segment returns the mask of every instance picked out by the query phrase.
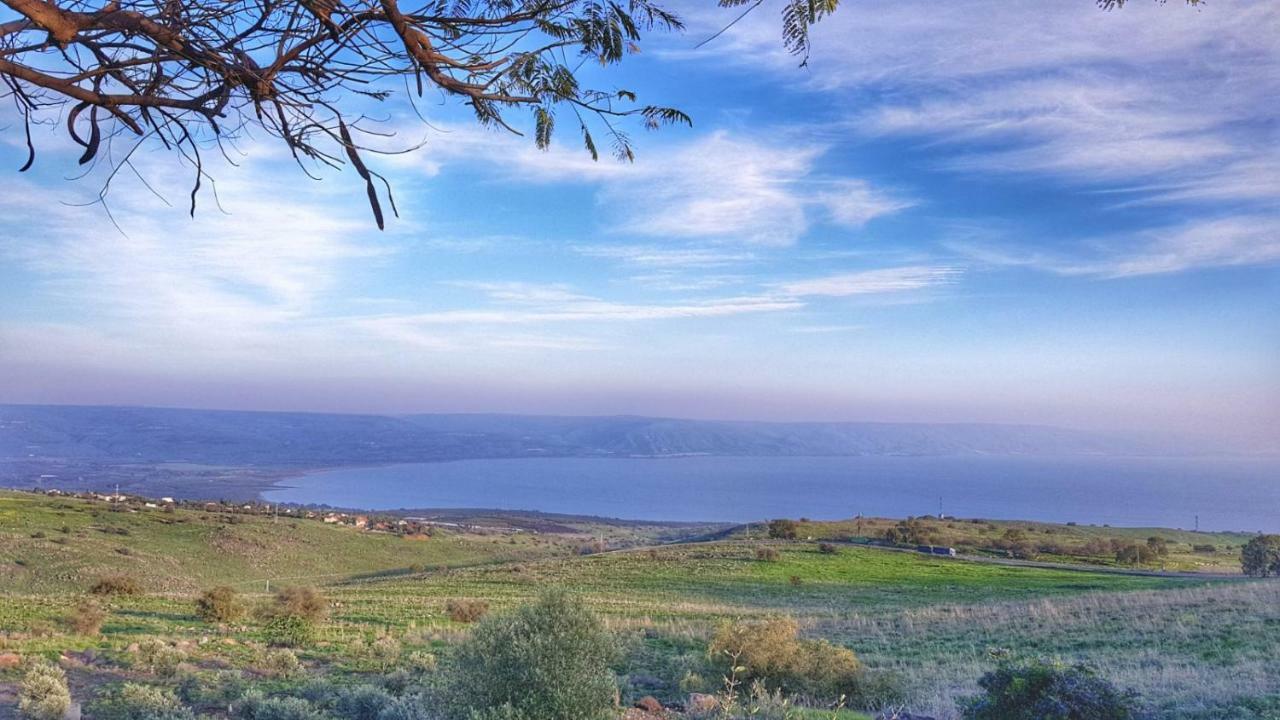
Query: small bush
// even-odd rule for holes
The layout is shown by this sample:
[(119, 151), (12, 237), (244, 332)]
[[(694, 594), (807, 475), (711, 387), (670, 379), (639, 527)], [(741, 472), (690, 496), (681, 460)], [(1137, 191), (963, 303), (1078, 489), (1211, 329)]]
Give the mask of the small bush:
[[(723, 624), (717, 630), (708, 649), (713, 661), (721, 667), (724, 675), (731, 675), (736, 666), (738, 679), (749, 684), (758, 683), (769, 691), (779, 690), (788, 694), (797, 693), (824, 700), (841, 698), (863, 700), (872, 689), (869, 684), (870, 679), (853, 651), (821, 640), (807, 640), (799, 638), (797, 622), (787, 616), (762, 620)], [(889, 690), (889, 678), (876, 678), (880, 683), (874, 693), (880, 696), (898, 696), (901, 690)]]
[(95, 636), (99, 634), (108, 614), (92, 601), (85, 601), (80, 603), (68, 619), (68, 623), (76, 634), (86, 636)]
[(838, 548), (832, 543), (823, 542), (818, 544), (818, 551), (823, 554), (835, 554), (838, 552)]
[(268, 615), (277, 617), (282, 616), (290, 616), (303, 619), (313, 623), (322, 621), (328, 615), (328, 604), (324, 597), (314, 588), (308, 587), (287, 587), (276, 593), (274, 605), (268, 610)]
[(149, 639), (139, 644), (137, 655), (137, 661), (139, 665), (148, 671), (163, 677), (172, 677), (176, 675), (181, 665), (186, 659), (186, 652), (159, 639)]
[(288, 649), (281, 648), (268, 651), (263, 657), (262, 668), (268, 675), (279, 678), (291, 678), (297, 676), (302, 669), (302, 665), (295, 653)]
[(617, 654), (616, 646), (599, 619), (580, 603), (561, 592), (544, 595), (536, 604), (519, 609), (513, 614), (486, 618), (455, 651), (449, 694), (456, 717), (524, 718), (531, 720), (606, 720), (612, 717), (616, 686), (609, 667)]
[(62, 720), (71, 705), (71, 698), (64, 671), (59, 667), (43, 662), (37, 662), (27, 670), (20, 685), (18, 699), (18, 710), (22, 717), (32, 720)]
[(194, 720), (194, 713), (183, 705), (172, 692), (165, 689), (141, 684), (126, 683), (119, 688), (97, 699), (88, 707), (89, 715), (96, 720)]
[(257, 691), (251, 691), (232, 707), (231, 717), (237, 720), (326, 720), (327, 716), (319, 711), (306, 701), (298, 698), (286, 697), (276, 697), (268, 698)]
[(385, 669), (400, 659), (402, 648), (401, 643), (391, 636), (382, 636), (369, 645), (368, 652), (370, 658), (378, 665)]
[(137, 596), (143, 593), (142, 586), (138, 578), (125, 574), (100, 577), (90, 588), (90, 592), (97, 595), (112, 595)]
[(794, 587), (798, 587), (802, 585), (803, 581), (801, 577), (797, 575), (790, 575), (789, 578), (789, 584)]
[(437, 656), (433, 653), (422, 651), (416, 651), (409, 654), (407, 661), (408, 668), (419, 673), (429, 673), (437, 670), (439, 662)]
[(242, 618), (246, 612), (246, 607), (235, 588), (227, 586), (219, 586), (206, 591), (196, 600), (196, 609), (197, 615), (207, 622), (216, 623), (227, 623), (234, 622)]
[(391, 695), (381, 688), (370, 685), (362, 685), (356, 687), (343, 690), (338, 696), (334, 704), (335, 714), (345, 720), (377, 720), (393, 699)]
[(451, 621), (462, 623), (473, 623), (484, 617), (489, 612), (489, 605), (486, 601), (475, 599), (452, 599), (446, 602), (446, 612)]
[(291, 615), (282, 615), (270, 619), (264, 627), (264, 636), (268, 644), (275, 646), (295, 647), (305, 645), (315, 640), (316, 631), (314, 623), (304, 618)]
[(1086, 667), (1035, 662), (1021, 665), (1006, 665), (984, 675), (978, 682), (984, 693), (961, 702), (962, 717), (966, 720), (1042, 720), (1046, 718), (1060, 718), (1064, 720), (1135, 720), (1139, 713), (1136, 697), (1132, 692), (1122, 691)]
[(760, 547), (755, 550), (755, 556), (758, 561), (765, 562), (776, 562), (781, 558), (780, 553), (776, 548), (768, 547)]

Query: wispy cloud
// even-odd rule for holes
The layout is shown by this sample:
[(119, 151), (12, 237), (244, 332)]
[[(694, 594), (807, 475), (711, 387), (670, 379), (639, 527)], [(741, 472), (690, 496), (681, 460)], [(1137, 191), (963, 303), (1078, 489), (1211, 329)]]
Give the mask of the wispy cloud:
[(594, 184), (608, 231), (645, 237), (688, 240), (709, 240), (767, 246), (792, 246), (814, 223), (825, 222), (845, 227), (859, 227), (876, 218), (901, 211), (914, 203), (910, 198), (874, 186), (863, 179), (820, 171), (819, 162), (830, 146), (787, 135), (787, 142), (719, 130), (690, 141), (650, 145), (633, 163), (623, 164), (604, 159), (596, 163), (578, 149), (557, 145), (545, 153), (532, 148), (526, 140), (475, 130), (450, 128), (449, 141), (427, 147), (433, 169), (452, 163), (486, 166), (505, 180), (524, 184), (558, 182)]
[(779, 292), (789, 296), (804, 297), (820, 296), (829, 297), (842, 297), (915, 291), (952, 283), (960, 274), (960, 270), (952, 267), (910, 266), (904, 267), (886, 268), (831, 275), (784, 283), (775, 286)]
[(1209, 268), (1280, 263), (1280, 216), (1258, 215), (1199, 220), (1179, 225), (1142, 231), (1133, 235), (1120, 235), (1096, 238), (1081, 244), (1075, 253), (1032, 251), (1024, 248), (978, 243), (956, 243), (952, 248), (975, 261), (992, 265), (1029, 267), (1067, 276), (1084, 276), (1110, 279), (1181, 272), (1193, 268)]

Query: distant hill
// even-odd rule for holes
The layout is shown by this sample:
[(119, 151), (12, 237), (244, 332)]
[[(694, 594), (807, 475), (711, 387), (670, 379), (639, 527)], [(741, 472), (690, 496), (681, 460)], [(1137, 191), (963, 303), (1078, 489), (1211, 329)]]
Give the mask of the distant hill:
[(227, 466), (275, 468), (317, 467), (462, 459), (526, 457), (647, 457), (697, 454), (731, 456), (1008, 455), (1123, 455), (1160, 453), (1166, 450), (1144, 442), (1097, 433), (1042, 426), (982, 424), (843, 423), (792, 423), (705, 421), (625, 416), (583, 417), (442, 414), (398, 416), (225, 411), (131, 407), (0, 405), (0, 461), (56, 460), (116, 464), (186, 463)]

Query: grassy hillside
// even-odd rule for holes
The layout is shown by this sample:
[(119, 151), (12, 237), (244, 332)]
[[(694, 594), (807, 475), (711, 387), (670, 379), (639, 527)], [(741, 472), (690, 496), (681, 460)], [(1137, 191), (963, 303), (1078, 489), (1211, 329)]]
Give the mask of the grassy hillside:
[(577, 544), (571, 536), (522, 534), (466, 535), (445, 532), (429, 539), (410, 540), (384, 533), (369, 533), (319, 522), (181, 510), (118, 511), (109, 504), (20, 493), (0, 493), (0, 583), (10, 592), (39, 593), (82, 591), (103, 574), (126, 573), (136, 576), (151, 592), (191, 592), (216, 584), (228, 583), (248, 586), (263, 580), (322, 582), (408, 570), (414, 567), (442, 567), (532, 558), (571, 552)]
[[(238, 517), (193, 511), (111, 512), (109, 504), (3, 493), (0, 512), (0, 652), (66, 658), (78, 698), (126, 678), (160, 684), (177, 682), (138, 669), (136, 647), (144, 638), (159, 637), (181, 645), (190, 674), (210, 683), (222, 673), (248, 670), (251, 682), (264, 682), (265, 626), (251, 617), (222, 627), (203, 622), (194, 613), (195, 593), (217, 583), (238, 584), (250, 604), (267, 603), (262, 581), (318, 586), (332, 607), (316, 641), (296, 650), (311, 675), (339, 684), (367, 679), (424, 651), (444, 655), (469, 626), (449, 619), (448, 602), (479, 599), (498, 612), (528, 601), (548, 587), (564, 587), (586, 600), (622, 638), (625, 656), (616, 668), (626, 700), (653, 693), (665, 701), (680, 700), (688, 690), (716, 691), (719, 672), (708, 666), (707, 641), (717, 624), (737, 618), (787, 614), (797, 619), (805, 635), (831, 640), (853, 649), (870, 669), (898, 673), (912, 710), (952, 718), (955, 697), (974, 691), (976, 678), (993, 666), (993, 653), (1087, 662), (1124, 685), (1141, 691), (1158, 717), (1203, 720), (1213, 717), (1262, 718), (1280, 703), (1280, 678), (1271, 668), (1280, 648), (1280, 583), (1177, 579), (1074, 570), (1014, 567), (852, 546), (823, 553), (813, 541), (776, 542), (737, 536), (718, 541), (577, 555), (577, 547), (600, 532), (631, 543), (661, 530), (577, 525), (571, 533), (468, 534), (448, 531), (428, 540), (412, 540), (309, 521)], [(75, 634), (66, 624), (95, 578), (112, 571), (136, 575), (148, 593), (97, 599), (107, 613), (101, 636)], [(0, 719), (7, 716), (5, 693), (18, 676), (0, 668)], [(802, 525), (802, 533), (839, 535), (847, 528), (828, 523)], [(391, 639), (394, 659), (373, 650), (380, 637)], [(779, 551), (775, 559), (757, 557), (762, 547)]]
[[(1160, 537), (1166, 542), (1168, 553), (1146, 564), (1144, 568), (1195, 572), (1240, 573), (1240, 549), (1254, 535), (1228, 532), (1200, 532), (1163, 528), (1134, 528), (1037, 522), (975, 519), (944, 519), (921, 517), (913, 521), (925, 535), (921, 543), (957, 547), (961, 552), (999, 557), (1009, 555), (1005, 548), (1016, 544), (1034, 550), (1034, 558), (1042, 561), (1117, 566), (1113, 551), (1100, 552), (1102, 545), (1112, 541), (1145, 544), (1150, 537)], [(797, 536), (802, 539), (865, 542), (883, 540), (886, 531), (901, 526), (900, 520), (881, 518), (860, 518), (838, 521), (798, 521)], [(760, 538), (767, 536), (767, 530), (762, 524), (741, 528), (737, 536)]]

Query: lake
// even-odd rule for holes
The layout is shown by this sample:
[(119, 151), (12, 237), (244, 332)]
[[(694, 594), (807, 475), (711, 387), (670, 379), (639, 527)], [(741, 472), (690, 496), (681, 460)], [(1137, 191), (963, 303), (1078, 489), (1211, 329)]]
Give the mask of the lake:
[(371, 509), (428, 508), (478, 508), (538, 511), (646, 520), (743, 522), (775, 517), (843, 518), (857, 514), (894, 517), (939, 513), (967, 517), (1192, 528), (1198, 517), (1201, 530), (1280, 531), (1280, 460), (1273, 458), (1146, 458), (966, 456), (962, 457), (863, 457), (691, 457), (652, 459), (552, 458), (470, 460), (317, 471), (289, 479), (263, 493), (265, 500)]

